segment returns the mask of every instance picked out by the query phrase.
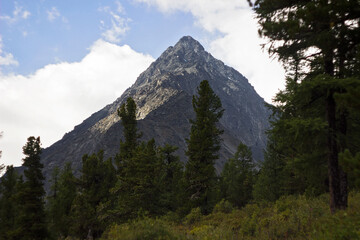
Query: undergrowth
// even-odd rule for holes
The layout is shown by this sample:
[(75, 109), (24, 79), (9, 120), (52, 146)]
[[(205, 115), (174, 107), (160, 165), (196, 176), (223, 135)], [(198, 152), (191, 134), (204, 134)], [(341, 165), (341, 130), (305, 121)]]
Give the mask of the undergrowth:
[(140, 239), (144, 240), (187, 239), (193, 240), (248, 239), (318, 239), (335, 240), (360, 239), (360, 192), (351, 192), (349, 198), (349, 207), (345, 210), (339, 211), (335, 214), (331, 215), (328, 205), (329, 202), (328, 195), (322, 195), (315, 198), (311, 198), (303, 196), (285, 196), (273, 203), (257, 203), (249, 204), (241, 209), (232, 209), (227, 202), (222, 201), (215, 208), (212, 214), (203, 217), (198, 209), (193, 209), (180, 223), (170, 214), (159, 219), (144, 218), (124, 224), (111, 226), (103, 235), (102, 240), (118, 239), (131, 240)]

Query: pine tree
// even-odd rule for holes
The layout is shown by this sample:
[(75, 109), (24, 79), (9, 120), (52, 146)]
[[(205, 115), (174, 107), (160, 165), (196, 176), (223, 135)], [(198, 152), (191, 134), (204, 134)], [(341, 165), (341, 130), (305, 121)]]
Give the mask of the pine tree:
[(43, 166), (40, 160), (41, 148), (40, 137), (37, 138), (33, 137), (29, 137), (27, 142), (23, 149), (25, 157), (23, 161), (25, 181), (19, 193), (19, 200), (22, 201), (21, 211), (18, 217), (18, 232), (17, 239), (46, 239), (48, 235), (47, 231), (46, 218), (44, 207), (44, 198), (45, 192), (43, 186), (44, 177), (42, 171)]
[(112, 204), (107, 204), (108, 211), (104, 218), (113, 218), (114, 221), (123, 222), (136, 217), (140, 214), (154, 216), (162, 214), (175, 209), (178, 203), (177, 195), (178, 191), (174, 187), (178, 187), (178, 183), (181, 173), (179, 173), (181, 167), (179, 158), (171, 154), (177, 149), (167, 144), (164, 148), (157, 148), (154, 139), (147, 142), (139, 142), (138, 140), (142, 135), (138, 133), (136, 117), (136, 104), (132, 98), (128, 98), (126, 104), (122, 105), (118, 112), (123, 126), (123, 133), (125, 140), (120, 142), (120, 151), (117, 156), (118, 168), (117, 176), (118, 180), (115, 187), (111, 191), (115, 196), (115, 200), (113, 204), (115, 211), (108, 207)]
[(104, 153), (102, 150), (95, 154), (89, 155), (85, 154), (82, 159), (82, 174), (79, 180), (79, 187), (77, 195), (74, 200), (72, 205), (71, 212), (72, 223), (71, 229), (71, 234), (80, 238), (91, 237), (100, 237), (105, 228), (104, 223), (98, 219), (99, 213), (98, 208), (102, 203), (107, 201), (110, 197), (110, 189), (114, 187), (116, 179), (115, 176), (115, 168), (109, 166), (109, 162), (112, 165), (111, 159), (104, 161)]
[(118, 114), (121, 119), (121, 123), (123, 127), (124, 141), (120, 141), (120, 150), (116, 157), (116, 161), (119, 172), (121, 169), (128, 159), (130, 159), (133, 155), (134, 151), (139, 144), (138, 140), (142, 134), (138, 133), (136, 115), (136, 103), (130, 96), (125, 103), (121, 105), (120, 109), (118, 109)]
[(242, 207), (248, 203), (252, 198), (253, 186), (255, 182), (256, 172), (254, 163), (252, 157), (252, 153), (250, 149), (244, 143), (240, 143), (234, 156), (234, 157), (229, 159), (225, 164), (221, 175), (222, 189), (222, 197), (230, 202), (233, 206)]
[(180, 160), (179, 156), (174, 155), (174, 152), (179, 148), (174, 146), (167, 144), (163, 147), (159, 147), (159, 153), (161, 173), (159, 184), (161, 185), (160, 190), (162, 194), (161, 197), (161, 203), (163, 210), (165, 213), (169, 211), (175, 212), (181, 204), (181, 181), (183, 174), (183, 165)]
[(223, 115), (223, 111), (220, 99), (213, 91), (208, 82), (205, 80), (200, 83), (198, 90), (198, 96), (193, 96), (193, 106), (196, 116), (195, 120), (191, 120), (192, 125), (189, 139), (187, 139), (188, 148), (186, 152), (188, 159), (185, 171), (186, 192), (192, 208), (200, 207), (203, 213), (207, 214), (210, 213), (216, 201), (217, 178), (214, 166), (215, 160), (218, 159), (218, 152), (220, 148), (220, 136), (223, 131), (218, 128), (217, 124), (219, 120)]
[[(320, 137), (323, 139), (312, 144), (313, 138), (303, 138), (304, 145), (322, 145), (317, 152), (317, 156), (301, 156), (303, 152), (295, 148), (292, 155), (287, 156), (293, 164), (300, 158), (303, 166), (318, 158), (327, 158), (329, 190), (330, 194), (330, 208), (333, 213), (338, 209), (347, 208), (347, 179), (346, 175), (339, 165), (338, 154), (348, 148), (353, 152), (358, 152), (358, 147), (352, 145), (349, 138), (351, 134), (348, 127), (352, 125), (352, 115), (354, 115), (346, 105), (342, 105), (337, 102), (335, 95), (347, 93), (351, 88), (358, 87), (360, 83), (357, 66), (359, 65), (359, 13), (360, 3), (356, 0), (323, 1), (319, 0), (290, 1), (284, 0), (275, 1), (269, 0), (256, 0), (254, 7), (260, 26), (259, 32), (261, 36), (266, 37), (269, 41), (269, 53), (277, 56), (284, 64), (288, 72), (289, 78), (288, 84), (294, 85), (293, 92), (280, 92), (275, 100), (279, 103), (279, 110), (286, 114), (284, 119), (281, 113), (279, 117), (288, 128), (284, 134), (293, 133), (298, 139), (308, 134), (302, 134), (303, 130), (308, 133), (315, 129), (326, 132)], [(296, 98), (288, 98), (289, 94)]]
[(116, 211), (119, 221), (124, 221), (135, 218), (139, 215), (145, 215), (156, 216), (162, 213), (161, 203), (160, 199), (161, 195), (160, 183), (159, 181), (161, 174), (161, 167), (155, 143), (153, 139), (146, 143), (142, 142), (136, 149), (133, 154), (132, 158), (127, 162), (126, 167), (124, 167), (121, 175), (118, 175), (118, 181), (113, 191), (117, 194)]
[(53, 237), (56, 238), (65, 237), (69, 235), (69, 230), (71, 222), (70, 216), (70, 212), (72, 204), (76, 196), (76, 180), (72, 172), (71, 163), (67, 163), (64, 167), (60, 172), (58, 168), (54, 168), (52, 186), (52, 195), (48, 197), (47, 211), (49, 220), (49, 228)]
[(285, 191), (286, 182), (290, 179), (286, 178), (287, 174), (286, 172), (284, 159), (278, 153), (276, 148), (276, 144), (270, 139), (268, 139), (267, 146), (265, 153), (264, 160), (261, 165), (261, 168), (258, 175), (254, 186), (253, 193), (254, 199), (257, 201), (275, 201), (279, 199), (283, 195), (289, 193)]
[(15, 229), (16, 218), (17, 214), (16, 197), (16, 185), (18, 181), (18, 177), (13, 166), (7, 166), (5, 174), (1, 180), (0, 187), (0, 224), (1, 228), (0, 235), (0, 239), (14, 239), (13, 237)]

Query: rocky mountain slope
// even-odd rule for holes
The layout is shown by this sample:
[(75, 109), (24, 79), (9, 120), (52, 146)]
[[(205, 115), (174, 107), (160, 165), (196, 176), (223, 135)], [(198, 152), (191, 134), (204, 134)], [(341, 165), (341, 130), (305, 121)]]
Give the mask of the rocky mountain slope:
[(225, 111), (220, 123), (224, 131), (220, 158), (216, 164), (216, 168), (219, 172), (224, 163), (235, 151), (240, 141), (251, 147), (254, 157), (258, 161), (263, 160), (263, 150), (266, 144), (265, 131), (269, 125), (268, 120), (269, 112), (264, 101), (255, 91), (246, 78), (234, 69), (225, 65), (210, 54), (195, 40), (189, 36), (185, 36), (174, 46), (169, 48), (139, 76), (135, 83), (128, 89), (114, 102), (93, 114), (70, 132), (64, 135), (62, 139), (43, 151), (42, 158), (45, 167), (44, 172), (48, 179), (54, 166), (62, 166), (67, 162), (71, 162), (74, 169), (78, 172), (81, 167), (81, 159), (83, 154), (96, 152), (100, 149), (104, 149), (106, 158), (114, 156), (118, 150), (120, 140), (122, 136), (122, 127), (116, 111), (126, 99), (131, 96), (137, 104), (138, 108), (137, 117), (139, 121), (138, 125), (144, 140), (154, 138), (158, 146), (168, 143), (179, 147), (178, 153), (182, 160), (186, 161), (185, 153), (186, 143), (185, 139), (189, 136), (190, 126), (189, 119), (195, 118), (191, 103), (193, 95), (197, 93), (197, 87), (202, 80), (208, 80), (215, 93), (220, 97)]

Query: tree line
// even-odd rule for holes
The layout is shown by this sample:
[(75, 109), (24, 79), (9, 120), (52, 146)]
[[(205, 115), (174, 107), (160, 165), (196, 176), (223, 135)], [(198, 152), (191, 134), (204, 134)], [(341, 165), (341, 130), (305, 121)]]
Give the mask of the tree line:
[(18, 175), (12, 166), (8, 166), (6, 173), (1, 182), (0, 218), (1, 232), (1, 239), (59, 239), (71, 236), (82, 239), (89, 238), (99, 238), (105, 229), (115, 223), (123, 223), (141, 216), (155, 217), (171, 213), (183, 217), (196, 207), (204, 214), (211, 213), (216, 203), (223, 199), (238, 207), (243, 206), (252, 199), (252, 187), (256, 173), (250, 149), (241, 143), (234, 157), (229, 160), (220, 176), (216, 175), (214, 164), (218, 157), (222, 133), (217, 124), (224, 111), (219, 98), (215, 94), (206, 80), (200, 83), (197, 96), (193, 96), (193, 107), (197, 117), (191, 121), (191, 131), (187, 140), (188, 148), (186, 152), (189, 161), (184, 165), (174, 153), (178, 147), (169, 145), (157, 146), (154, 139), (143, 141), (137, 127), (136, 114), (136, 104), (132, 98), (128, 98), (118, 111), (123, 127), (123, 139), (120, 143), (118, 154), (112, 159), (104, 159), (104, 154), (102, 150), (91, 155), (85, 154), (82, 159), (81, 177), (76, 178), (69, 162), (61, 169), (54, 167), (51, 179), (51, 189), (46, 199), (44, 195), (41, 156), (40, 138), (30, 137), (23, 150), (26, 157), (23, 159), (24, 175)]
[[(186, 153), (188, 160), (185, 166), (174, 153), (178, 147), (169, 145), (157, 146), (154, 139), (147, 141), (141, 141), (141, 135), (138, 131), (136, 117), (136, 104), (132, 98), (128, 98), (118, 111), (123, 127), (123, 140), (121, 140), (118, 154), (113, 158), (105, 159), (103, 150), (90, 155), (85, 154), (82, 159), (81, 177), (74, 177), (70, 162), (61, 169), (54, 167), (51, 179), (51, 189), (48, 196), (44, 197), (42, 166), (40, 159), (41, 152), (40, 138), (30, 137), (23, 149), (25, 156), (23, 165), (25, 168), (24, 175), (18, 175), (12, 166), (8, 166), (6, 173), (1, 182), (0, 217), (1, 239), (63, 239), (70, 236), (82, 239), (95, 239), (101, 237), (102, 233), (114, 224), (120, 224), (143, 217), (157, 217), (172, 214), (183, 220), (187, 214), (210, 214), (215, 209), (224, 211), (242, 207), (251, 202), (274, 201), (285, 195), (304, 194), (316, 196), (327, 191), (324, 175), (319, 174), (312, 179), (301, 178), (304, 182), (300, 183), (299, 177), (293, 173), (308, 175), (315, 174), (326, 169), (324, 165), (315, 166), (291, 165), (282, 159), (276, 151), (274, 139), (270, 138), (264, 161), (259, 167), (253, 160), (251, 150), (241, 142), (234, 156), (226, 162), (220, 176), (216, 175), (214, 165), (218, 157), (222, 131), (217, 124), (224, 111), (220, 100), (215, 94), (207, 81), (201, 81), (197, 96), (193, 96), (193, 106), (196, 117), (191, 122), (191, 128), (187, 142), (188, 147)], [(315, 173), (310, 172), (314, 169)]]

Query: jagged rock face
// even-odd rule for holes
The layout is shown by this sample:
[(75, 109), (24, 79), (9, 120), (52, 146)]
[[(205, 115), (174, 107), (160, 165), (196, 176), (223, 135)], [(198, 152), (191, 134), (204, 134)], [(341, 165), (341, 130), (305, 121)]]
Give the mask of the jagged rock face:
[(61, 166), (70, 161), (77, 173), (81, 167), (81, 158), (83, 154), (95, 152), (101, 149), (105, 150), (105, 156), (110, 157), (115, 156), (119, 148), (119, 143), (122, 136), (122, 127), (116, 111), (128, 97), (132, 97), (137, 104), (138, 108), (137, 116), (139, 129), (143, 132), (143, 140), (154, 138), (159, 146), (168, 143), (179, 147), (178, 153), (183, 161), (187, 161), (184, 152), (186, 148), (186, 139), (189, 135), (190, 129), (190, 124), (189, 120), (195, 117), (192, 107), (192, 96), (197, 93), (197, 88), (202, 80), (208, 80), (213, 90), (220, 98), (225, 111), (219, 126), (224, 129), (223, 141), (219, 159), (216, 163), (216, 167), (219, 172), (224, 163), (235, 151), (240, 141), (251, 147), (254, 157), (258, 162), (263, 160), (263, 150), (266, 145), (265, 131), (269, 125), (268, 120), (269, 113), (264, 101), (255, 91), (244, 76), (232, 68), (211, 56), (197, 41), (186, 35), (174, 47), (170, 47), (140, 75), (134, 85), (125, 91), (122, 96), (114, 102), (91, 116), (67, 134), (62, 139), (43, 151), (42, 159), (45, 166), (45, 176), (50, 177), (51, 169), (55, 166)]

